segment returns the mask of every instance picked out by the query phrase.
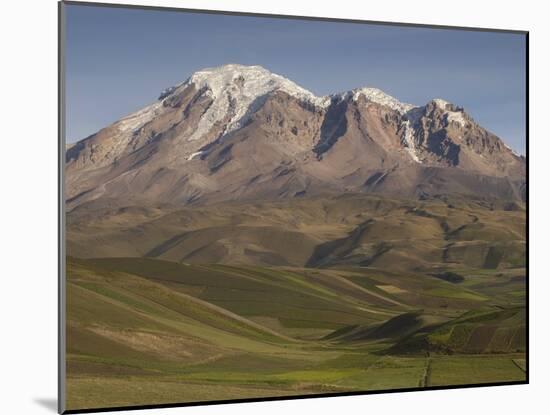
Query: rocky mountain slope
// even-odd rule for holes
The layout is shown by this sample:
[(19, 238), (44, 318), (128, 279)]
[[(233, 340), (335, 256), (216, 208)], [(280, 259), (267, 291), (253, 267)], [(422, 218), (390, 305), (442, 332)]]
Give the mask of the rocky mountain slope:
[(348, 192), (368, 192), (421, 198), (445, 194), (463, 194), (521, 201), (525, 199), (525, 159), (512, 151), (498, 137), (481, 127), (460, 107), (437, 98), (422, 106), (404, 104), (375, 88), (362, 88), (325, 97), (318, 97), (287, 79), (258, 66), (226, 65), (197, 72), (184, 82), (162, 92), (156, 102), (124, 118), (69, 147), (66, 153), (66, 196), (69, 210), (82, 204), (125, 205), (151, 202), (183, 205), (232, 200), (276, 199)]

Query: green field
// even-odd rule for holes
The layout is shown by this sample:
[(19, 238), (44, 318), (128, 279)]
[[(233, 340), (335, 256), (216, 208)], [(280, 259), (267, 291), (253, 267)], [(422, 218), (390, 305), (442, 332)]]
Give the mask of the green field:
[(364, 194), (347, 194), (338, 196), (273, 201), (231, 202), (196, 207), (160, 206), (116, 208), (81, 205), (67, 215), (67, 408), (72, 409), (251, 398), (517, 381), (526, 380), (526, 330), (525, 209), (499, 201), (446, 196), (429, 200), (400, 200)]
[(296, 395), (525, 380), (525, 310), (514, 291), (494, 289), (506, 277), (489, 271), (456, 285), (435, 277), (421, 278), (416, 274), (402, 275), (371, 268), (335, 268), (325, 269), (182, 264), (150, 258), (118, 258), (84, 259), (69, 258), (67, 294), (68, 409)]

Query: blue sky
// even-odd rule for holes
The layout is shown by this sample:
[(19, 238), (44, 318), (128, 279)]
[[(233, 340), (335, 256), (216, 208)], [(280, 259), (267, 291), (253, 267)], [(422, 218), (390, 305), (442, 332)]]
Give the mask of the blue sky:
[(463, 107), (483, 126), (498, 135), (516, 151), (525, 155), (525, 37), (518, 34), (479, 32), (267, 18), (68, 5), (67, 10), (67, 53), (66, 57), (67, 115), (67, 141), (72, 142), (82, 139), (118, 119), (154, 101), (161, 90), (184, 80), (198, 69), (230, 63), (261, 65), (290, 79), (319, 96), (365, 86), (377, 87), (405, 102), (422, 105), (434, 97), (443, 98)]

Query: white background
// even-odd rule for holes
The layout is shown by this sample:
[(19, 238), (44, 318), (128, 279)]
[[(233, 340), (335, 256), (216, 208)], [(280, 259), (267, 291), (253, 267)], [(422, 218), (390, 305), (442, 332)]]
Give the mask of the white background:
[[(0, 190), (0, 242), (1, 314), (0, 408), (1, 413), (52, 414), (56, 405), (57, 325), (57, 33), (57, 5), (55, 0), (3, 0), (0, 16), (0, 83)], [(320, 414), (355, 413), (392, 414), (404, 411), (408, 414), (476, 414), (489, 412), (498, 414), (541, 413), (548, 404), (549, 343), (548, 306), (550, 291), (547, 269), (548, 216), (547, 212), (550, 144), (548, 133), (549, 17), (543, 1), (462, 1), (392, 0), (370, 2), (357, 0), (317, 1), (276, 0), (270, 1), (246, 0), (184, 0), (160, 1), (134, 0), (140, 4), (345, 18), (530, 30), (530, 45), (530, 198), (531, 384), (518, 386), (302, 400), (146, 411), (138, 412), (145, 414), (247, 414), (312, 413)]]

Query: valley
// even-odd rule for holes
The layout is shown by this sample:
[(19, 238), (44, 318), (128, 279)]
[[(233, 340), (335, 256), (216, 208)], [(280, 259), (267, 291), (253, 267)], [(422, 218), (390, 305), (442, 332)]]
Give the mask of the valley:
[(519, 381), (525, 380), (526, 343), (525, 212), (520, 205), (459, 197), (433, 200), (391, 199), (374, 195), (352, 194), (278, 201), (232, 202), (196, 207), (157, 206), (134, 208), (80, 207), (68, 216), (67, 307), (68, 404), (71, 409), (299, 395)]

